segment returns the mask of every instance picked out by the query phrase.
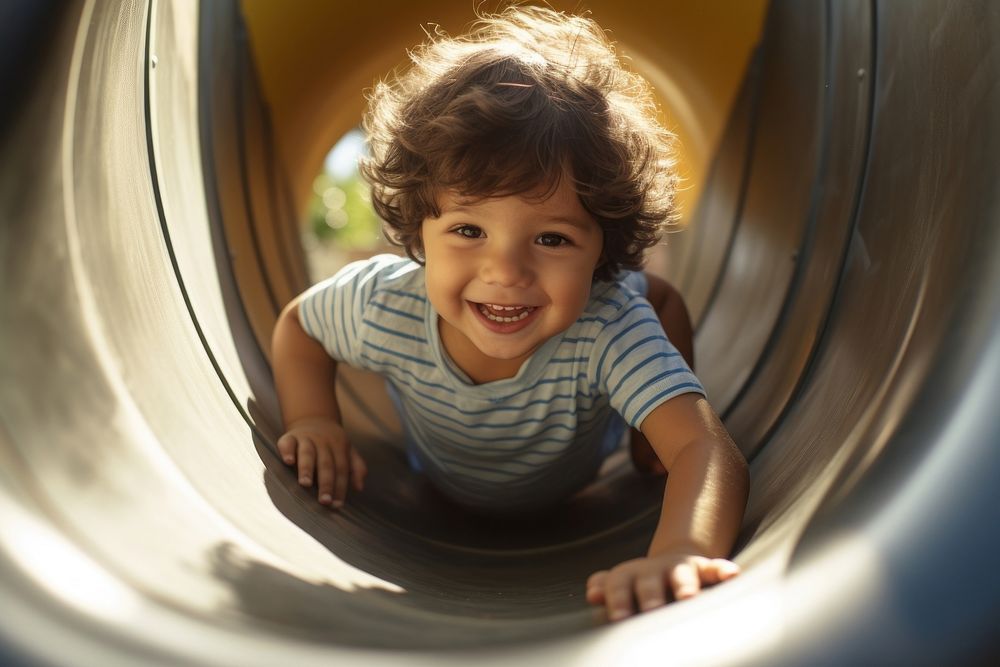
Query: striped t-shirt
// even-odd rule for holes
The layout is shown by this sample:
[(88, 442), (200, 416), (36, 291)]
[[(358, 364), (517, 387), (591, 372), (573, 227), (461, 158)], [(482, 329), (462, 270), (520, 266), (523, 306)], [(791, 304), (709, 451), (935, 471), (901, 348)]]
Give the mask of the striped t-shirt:
[(616, 412), (636, 429), (656, 406), (679, 394), (705, 391), (668, 338), (648, 301), (624, 282), (595, 282), (583, 313), (574, 324), (539, 347), (512, 378), (475, 385), (447, 355), (439, 338), (436, 313), (426, 295), (423, 267), (410, 260), (387, 254), (353, 263), (309, 290), (298, 306), (303, 329), (340, 362), (384, 374), (398, 395), (412, 453), (420, 467), (441, 491), (466, 507), (495, 512), (520, 511), (543, 507), (570, 496), (591, 481), (607, 452), (604, 435)]

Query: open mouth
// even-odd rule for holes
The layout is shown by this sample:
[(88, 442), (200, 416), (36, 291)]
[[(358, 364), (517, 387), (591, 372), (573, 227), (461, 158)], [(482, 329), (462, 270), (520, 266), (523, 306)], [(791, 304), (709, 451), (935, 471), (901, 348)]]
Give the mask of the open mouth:
[(536, 308), (531, 306), (513, 305), (506, 305), (478, 303), (475, 305), (481, 314), (486, 318), (491, 321), (499, 323), (511, 323), (520, 321), (528, 317)]

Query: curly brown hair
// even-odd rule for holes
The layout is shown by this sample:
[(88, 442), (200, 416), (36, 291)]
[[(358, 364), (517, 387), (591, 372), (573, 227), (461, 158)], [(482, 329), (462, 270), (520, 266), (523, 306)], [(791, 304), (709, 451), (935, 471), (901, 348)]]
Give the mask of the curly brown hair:
[(495, 15), (482, 15), (465, 36), (452, 38), (438, 30), (411, 53), (412, 67), (373, 88), (363, 126), (368, 136), (369, 155), (361, 160), (360, 171), (371, 187), (374, 208), (388, 225), (387, 236), (417, 262), (422, 262), (421, 225), (424, 218), (440, 216), (437, 195), (444, 189), (473, 199), (526, 194), (538, 187), (551, 194), (565, 175), (570, 178), (583, 206), (603, 229), (603, 255), (593, 278), (608, 281), (622, 268), (640, 269), (645, 250), (656, 243), (664, 226), (674, 221), (675, 172), (671, 144), (673, 137), (658, 121), (650, 85), (640, 76), (624, 67), (605, 33), (593, 20), (544, 8), (512, 6)]

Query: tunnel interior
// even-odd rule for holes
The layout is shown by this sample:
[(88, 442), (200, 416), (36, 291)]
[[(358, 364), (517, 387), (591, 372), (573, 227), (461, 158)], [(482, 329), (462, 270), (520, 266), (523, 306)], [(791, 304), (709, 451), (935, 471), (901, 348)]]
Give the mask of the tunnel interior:
[[(407, 468), (378, 377), (348, 372), (338, 386), (351, 436), (373, 470), (367, 489), (338, 514), (319, 507), (274, 454), (279, 422), (266, 345), (277, 311), (308, 282), (296, 222), (305, 168), (289, 160), (287, 118), (268, 95), (246, 18), (236, 2), (120, 1), (52, 8), (41, 32), (49, 46), (4, 115), (1, 191), (0, 492), (3, 648), (12, 663), (271, 664), (292, 654), (305, 665), (339, 659), (382, 664), (536, 661), (639, 664), (669, 649), (681, 664), (794, 664), (904, 658), (917, 665), (997, 656), (990, 629), (1000, 577), (988, 566), (997, 545), (1000, 426), (991, 403), (1000, 386), (1000, 199), (996, 186), (1000, 154), (1000, 10), (984, 0), (957, 10), (942, 2), (771, 2), (729, 63), (740, 73), (702, 155), (688, 156), (698, 191), (683, 231), (671, 237), (652, 264), (681, 288), (696, 319), (698, 371), (713, 403), (751, 463), (752, 493), (735, 557), (745, 575), (692, 600), (611, 627), (582, 598), (588, 573), (642, 553), (652, 532), (663, 483), (637, 478), (622, 455), (608, 462), (597, 482), (550, 515), (515, 521), (486, 520), (450, 505)], [(960, 591), (934, 575), (958, 553), (983, 580)], [(657, 62), (657, 22), (646, 19), (635, 62)], [(700, 137), (697, 124), (684, 126), (683, 87), (665, 102), (683, 136)], [(323, 128), (332, 137), (356, 121), (355, 101)], [(384, 70), (390, 47), (369, 57)], [(460, 11), (442, 5), (443, 23)]]

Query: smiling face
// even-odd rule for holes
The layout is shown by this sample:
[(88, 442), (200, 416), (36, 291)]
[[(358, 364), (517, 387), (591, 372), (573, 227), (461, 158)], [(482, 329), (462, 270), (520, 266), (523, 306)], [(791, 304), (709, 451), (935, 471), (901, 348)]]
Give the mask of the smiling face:
[(600, 227), (583, 207), (565, 176), (551, 196), (543, 200), (536, 199), (540, 192), (469, 201), (447, 192), (439, 197), (441, 216), (423, 220), (421, 236), (426, 264), (427, 295), (438, 314), (441, 340), (451, 359), (477, 383), (514, 376), (524, 361), (547, 340), (568, 328), (581, 315), (589, 296), (593, 273), (601, 258), (603, 237)]

